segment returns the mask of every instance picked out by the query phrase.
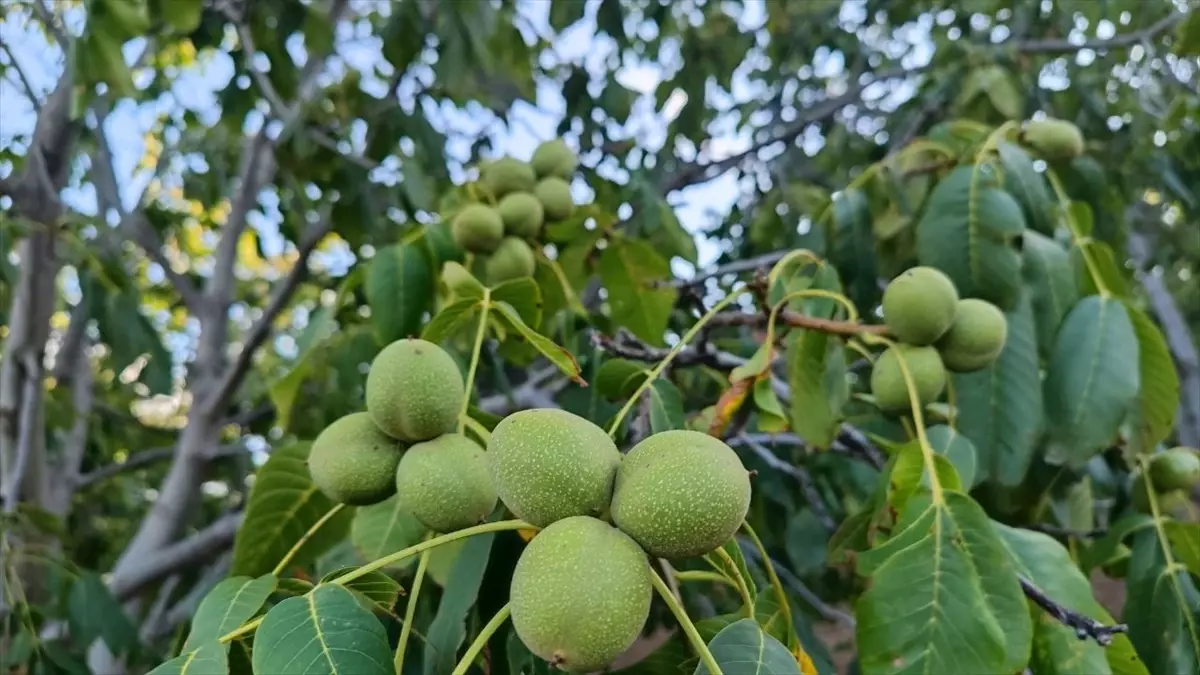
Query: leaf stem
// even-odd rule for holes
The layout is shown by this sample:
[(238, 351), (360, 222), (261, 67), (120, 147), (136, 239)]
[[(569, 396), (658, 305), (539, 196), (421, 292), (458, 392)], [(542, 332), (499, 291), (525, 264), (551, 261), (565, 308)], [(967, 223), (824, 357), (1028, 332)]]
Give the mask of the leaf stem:
[(686, 582), (688, 581), (721, 583), (732, 587), (740, 591), (736, 583), (725, 575), (715, 572), (711, 572), (700, 570), (692, 570), (688, 571), (677, 571), (674, 575), (677, 580)]
[(256, 630), (258, 626), (262, 623), (264, 616), (260, 616), (219, 638), (219, 643), (228, 643), (242, 636), (250, 633)]
[(501, 531), (525, 529), (538, 530), (533, 525), (521, 520), (506, 520), (504, 521), (490, 522), (438, 536), (385, 556), (334, 579), (330, 583), (342, 585), (376, 570), (396, 563), (427, 550), (458, 540), (477, 535)]
[(480, 441), (486, 444), (490, 438), (490, 433), (484, 425), (469, 415), (467, 415), (459, 419), (465, 423), (465, 428), (467, 428), (474, 432), (478, 437)]
[(1079, 250), (1089, 274), (1101, 296), (1106, 298), (1111, 296), (1111, 291), (1107, 286), (1097, 264), (1085, 244), (1089, 238), (1078, 231), (1077, 226), (1070, 213), (1069, 206), (1071, 201), (1056, 173), (1048, 168), (1046, 175), (1050, 182), (1054, 191), (1060, 207), (1064, 214), (1064, 220), (1071, 235), (1073, 243)]
[(707, 668), (710, 675), (723, 675), (723, 672), (683, 607), (657, 572), (651, 565), (650, 569), (651, 579), (654, 587), (677, 619), (701, 661)]
[(729, 574), (735, 583), (743, 602), (743, 608), (746, 618), (754, 618), (754, 600), (750, 593), (748, 585), (737, 564), (726, 550), (722, 547), (714, 549), (713, 553), (717, 555), (728, 569)]
[(481, 630), (479, 634), (467, 650), (453, 671), (452, 675), (465, 675), (490, 638), (503, 624), (509, 617), (511, 613), (511, 603), (506, 603)]
[[(944, 499), (943, 489), (936, 471), (936, 465), (932, 448), (927, 437), (921, 404), (912, 374), (904, 356), (901, 351), (897, 349), (896, 354), (898, 363), (908, 391), (911, 411), (916, 434), (921, 448), (926, 471), (928, 472), (933, 500), (935, 504), (944, 504)], [(886, 345), (890, 348), (896, 348), (896, 344), (887, 338), (872, 336), (872, 341), (876, 341)]]
[(699, 319), (668, 353), (650, 372), (647, 377), (629, 398), (614, 419), (608, 431), (609, 437), (615, 437), (623, 421), (636, 402), (640, 400), (641, 396), (654, 382), (670, 363), (717, 313), (729, 305), (742, 294), (748, 292), (747, 287), (732, 292), (714, 305), (712, 309)]
[(471, 393), (486, 331), (487, 321), (490, 305), (491, 289), (485, 288), (481, 303), (481, 311), (468, 371), (465, 382), (465, 392), (459, 415), (458, 431), (461, 435), (465, 429), (465, 420), (468, 416), (468, 412), (471, 399)]
[(394, 658), (394, 670), (397, 675), (402, 674), (407, 643), (415, 616), (415, 611), (429, 560), (431, 549), (427, 549), (421, 553), (411, 586), (411, 592), (409, 596)]
[[(1142, 470), (1142, 478), (1144, 482), (1153, 521), (1160, 547), (1163, 552), (1166, 570), (1170, 570), (1170, 575), (1174, 592), (1182, 607), (1187, 607), (1186, 595), (1179, 583), (1178, 574), (1182, 567), (1176, 561), (1168, 538), (1162, 523), (1162, 516), (1156, 493), (1150, 475), (1150, 460), (1146, 455), (1138, 455), (1138, 461)], [(1190, 628), (1187, 632), (1190, 636), (1195, 653), (1200, 654), (1200, 630), (1191, 614), (1185, 611), (1183, 615)]]
[(742, 527), (752, 541), (760, 555), (762, 563), (775, 592), (777, 600), (784, 614), (787, 626), (793, 626), (793, 619), (789, 601), (780, 579), (774, 569), (772, 561), (759, 537), (748, 521), (744, 521)]
[(272, 571), (273, 576), (278, 577), (285, 571), (287, 567), (305, 544), (330, 520), (339, 513), (344, 508), (344, 504), (339, 503), (335, 505), (328, 511), (306, 531), (302, 537), (293, 545)]

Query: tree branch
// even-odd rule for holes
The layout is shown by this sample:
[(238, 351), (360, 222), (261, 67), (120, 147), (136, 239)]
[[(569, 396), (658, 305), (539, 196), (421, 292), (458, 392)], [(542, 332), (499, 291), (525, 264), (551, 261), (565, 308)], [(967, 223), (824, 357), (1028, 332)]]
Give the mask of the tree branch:
[(1022, 40), (1010, 46), (1023, 53), (1071, 53), (1087, 49), (1100, 51), (1104, 50), (1126, 48), (1150, 39), (1171, 28), (1177, 23), (1187, 16), (1187, 12), (1174, 12), (1142, 30), (1114, 36), (1108, 39), (1094, 39), (1077, 42), (1061, 39), (1042, 39)]
[(27, 95), (36, 115), (41, 113), (41, 104), (32, 85), (19, 61), (6, 43), (0, 41), (0, 47), (7, 55)]
[(764, 462), (769, 466), (796, 479), (817, 520), (831, 533), (837, 530), (838, 526), (820, 495), (811, 474), (802, 467), (796, 466), (779, 458), (769, 449), (745, 433), (739, 433), (735, 438), (742, 441), (741, 445), (749, 448)]
[(751, 258), (740, 260), (721, 266), (712, 269), (697, 275), (690, 279), (678, 279), (671, 281), (669, 285), (675, 288), (680, 288), (696, 286), (701, 284), (710, 278), (756, 271), (769, 268), (791, 252), (791, 248), (787, 250), (775, 251)]
[(116, 598), (123, 602), (135, 596), (147, 586), (162, 580), (173, 574), (192, 567), (218, 555), (232, 544), (243, 519), (241, 511), (221, 517), (204, 529), (188, 538), (156, 551), (154, 555), (141, 558), (122, 577), (114, 576), (110, 588)]
[[(176, 447), (170, 446), (141, 451), (133, 454), (126, 461), (106, 465), (78, 477), (75, 484), (78, 490), (126, 472), (131, 471), (162, 461), (170, 459), (174, 456)], [(220, 446), (205, 456), (210, 460), (240, 455), (246, 451), (245, 445), (239, 443)]]
[[(778, 313), (776, 320), (792, 327), (819, 331), (835, 335), (851, 337), (863, 333), (886, 334), (888, 329), (883, 325), (862, 324), (854, 322), (831, 320), (808, 316), (791, 310), (783, 310)], [(709, 322), (711, 326), (767, 326), (769, 315), (761, 313), (755, 314), (732, 312), (724, 312), (714, 315)]]
[(1068, 609), (1059, 604), (1050, 598), (1027, 578), (1020, 576), (1019, 580), (1024, 594), (1031, 600), (1054, 618), (1064, 625), (1075, 630), (1077, 637), (1081, 640), (1090, 638), (1096, 641), (1100, 646), (1107, 646), (1112, 643), (1113, 635), (1128, 632), (1128, 626), (1124, 623), (1107, 626), (1088, 617)]

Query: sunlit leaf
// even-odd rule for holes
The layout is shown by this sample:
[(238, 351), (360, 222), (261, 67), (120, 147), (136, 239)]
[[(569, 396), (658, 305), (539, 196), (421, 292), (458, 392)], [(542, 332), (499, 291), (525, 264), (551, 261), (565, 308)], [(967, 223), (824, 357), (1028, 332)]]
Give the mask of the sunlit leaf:
[(256, 632), (253, 653), (253, 665), (255, 673), (277, 673), (281, 675), (336, 675), (353, 673), (357, 675), (393, 675), (392, 661), (386, 633), (377, 619), (363, 607), (349, 590), (333, 584), (321, 584), (308, 594), (283, 600), (269, 611)]

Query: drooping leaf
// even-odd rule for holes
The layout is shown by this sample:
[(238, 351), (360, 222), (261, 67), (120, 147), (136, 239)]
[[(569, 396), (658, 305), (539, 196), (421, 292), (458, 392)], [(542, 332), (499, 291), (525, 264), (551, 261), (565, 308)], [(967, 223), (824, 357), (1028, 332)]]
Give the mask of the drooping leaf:
[(524, 322), (530, 326), (537, 326), (541, 323), (542, 307), (542, 299), (540, 289), (535, 281), (529, 277), (519, 277), (502, 283), (492, 288), (490, 297), (493, 302), (503, 302), (513, 307)]
[(1101, 282), (1107, 291), (1120, 298), (1129, 298), (1128, 282), (1112, 248), (1105, 242), (1094, 239), (1087, 239), (1077, 243), (1070, 253), (1077, 284), (1081, 295), (1101, 295)]
[(472, 320), (477, 320), (476, 315), (482, 304), (482, 300), (478, 298), (464, 298), (442, 308), (425, 327), (421, 335), (422, 339), (435, 343), (439, 343), (455, 334)]
[(396, 244), (379, 249), (369, 265), (366, 282), (366, 295), (377, 337), (383, 345), (402, 338), (414, 336), (419, 333), (422, 316), (429, 308), (433, 293), (433, 276), (426, 256), (416, 244)]
[(936, 425), (925, 430), (927, 437), (932, 448), (936, 453), (945, 457), (955, 468), (964, 488), (969, 491), (975, 485), (977, 460), (975, 447), (970, 439), (948, 426), (944, 425)]
[(151, 670), (148, 675), (227, 675), (230, 671), (225, 646), (215, 639), (195, 645), (178, 656), (163, 663)]
[(445, 675), (452, 672), (457, 661), (456, 655), (466, 636), (466, 620), (477, 599), (490, 555), (495, 535), (490, 533), (471, 537), (456, 557), (449, 573), (437, 612), (426, 634), (423, 672), (432, 675)]
[[(1037, 532), (1014, 528), (993, 522), (1008, 555), (1019, 571), (1041, 589), (1051, 593), (1054, 601), (1068, 609), (1100, 621), (1112, 624), (1112, 618), (1095, 599), (1089, 582), (1072, 560), (1068, 551), (1050, 536)], [(1033, 613), (1034, 639), (1030, 667), (1039, 673), (1094, 673), (1101, 675), (1111, 672), (1103, 647), (1092, 640), (1080, 640), (1075, 631), (1037, 607), (1030, 607)]]
[(852, 189), (843, 192), (832, 204), (833, 224), (831, 261), (849, 285), (847, 291), (852, 301), (859, 307), (871, 307), (879, 297), (880, 293), (876, 280), (878, 276), (876, 262), (875, 243), (870, 210), (866, 194), (862, 190)]
[(795, 330), (789, 337), (787, 353), (788, 377), (792, 395), (789, 419), (796, 434), (816, 448), (828, 449), (836, 437), (842, 420), (841, 410), (848, 397), (845, 374), (846, 366), (840, 341), (831, 339), (827, 333), (814, 330)]
[(255, 673), (269, 673), (283, 675), (340, 675), (352, 673), (356, 675), (393, 675), (392, 661), (386, 633), (379, 622), (347, 589), (331, 584), (322, 584), (306, 595), (287, 599), (272, 607), (256, 631), (252, 659)]
[[(722, 672), (743, 675), (801, 675), (800, 667), (785, 645), (764, 632), (756, 621), (751, 619), (742, 619), (723, 628), (709, 643), (709, 649)], [(695, 670), (695, 675), (707, 675), (710, 671), (702, 661)]]
[(1163, 528), (1174, 555), (1178, 562), (1184, 566), (1195, 576), (1200, 580), (1200, 523), (1169, 520), (1163, 523)]
[(600, 275), (605, 288), (614, 321), (627, 328), (639, 338), (655, 346), (663, 346), (667, 323), (678, 292), (673, 288), (661, 286), (657, 283), (669, 279), (671, 274), (668, 262), (646, 242), (622, 239), (611, 241), (600, 257)]
[(972, 442), (977, 452), (976, 481), (993, 480), (1002, 485), (1015, 486), (1022, 482), (1032, 459), (1035, 447), (1043, 427), (1042, 387), (1030, 300), (1025, 296), (1013, 312), (1006, 313), (1008, 328), (1006, 343), (998, 360), (984, 370), (965, 374), (954, 374), (952, 378), (957, 408), (957, 430)]
[(1187, 571), (1179, 567), (1168, 567), (1162, 541), (1155, 529), (1144, 529), (1134, 535), (1126, 580), (1127, 596), (1123, 619), (1129, 626), (1129, 638), (1151, 673), (1190, 673), (1200, 671), (1200, 591)]
[[(310, 443), (297, 443), (274, 450), (267, 461), (257, 473), (247, 506), (245, 519), (236, 536), (231, 574), (256, 577), (270, 572), (297, 541), (334, 506), (333, 502), (318, 490), (308, 471), (307, 462)], [(354, 509), (348, 507), (329, 520), (307, 540), (291, 561), (294, 566), (302, 566), (311, 562), (345, 536), (354, 515)]]
[(963, 297), (979, 297), (1007, 310), (1014, 308), (1020, 294), (1020, 255), (1011, 243), (1025, 231), (1024, 217), (1017, 201), (1000, 187), (993, 167), (986, 165), (965, 165), (955, 169), (939, 182), (928, 198), (924, 214), (917, 227), (917, 255), (922, 264), (939, 268), (950, 277)]
[(1087, 296), (1070, 311), (1058, 335), (1055, 350), (1049, 364), (1044, 390), (1047, 420), (1052, 442), (1047, 454), (1047, 461), (1078, 467), (1114, 441), (1120, 424), (1137, 401), (1139, 383), (1137, 338), (1128, 313), (1120, 300), (1099, 296)]
[[(412, 514), (403, 508), (397, 496), (393, 496), (379, 503), (357, 509), (350, 528), (350, 539), (358, 553), (367, 561), (374, 561), (386, 555), (419, 543), (427, 530)], [(413, 565), (416, 558), (412, 557), (391, 565), (390, 569), (405, 569)]]
[(871, 585), (857, 603), (857, 633), (862, 673), (965, 673), (1018, 672), (1028, 661), (1032, 636), (1030, 616), (1012, 563), (1007, 559), (1002, 544), (982, 508), (964, 494), (946, 491), (940, 504), (925, 496), (914, 496), (902, 512), (899, 532), (885, 543), (858, 555), (859, 572), (870, 577)]
[(1027, 231), (1023, 237), (1023, 251), (1024, 261), (1023, 274), (1030, 290), (1037, 333), (1037, 341), (1040, 355), (1047, 356), (1052, 353), (1056, 335), (1063, 319), (1079, 297), (1069, 253), (1056, 242), (1033, 231)]
[(198, 649), (204, 644), (218, 641), (220, 637), (234, 630), (256, 615), (271, 594), (275, 591), (277, 580), (273, 575), (264, 575), (257, 578), (242, 576), (231, 577), (220, 582), (206, 595), (197, 608), (192, 620), (191, 628), (183, 648), (184, 652)]
[(651, 433), (659, 433), (663, 431), (682, 429), (686, 427), (684, 413), (683, 398), (677, 387), (668, 380), (660, 378), (655, 380), (651, 387), (647, 390), (647, 394), (650, 398), (650, 421)]
[(562, 372), (578, 384), (587, 385), (581, 376), (581, 370), (577, 361), (571, 353), (548, 338), (538, 333), (524, 322), (516, 310), (506, 302), (493, 302), (492, 306), (522, 338), (544, 356)]
[(1142, 452), (1152, 451), (1156, 445), (1166, 439), (1173, 429), (1180, 398), (1180, 380), (1164, 337), (1158, 328), (1144, 312), (1127, 303), (1126, 309), (1131, 320), (1138, 344), (1138, 364), (1140, 388), (1137, 405), (1136, 448)]

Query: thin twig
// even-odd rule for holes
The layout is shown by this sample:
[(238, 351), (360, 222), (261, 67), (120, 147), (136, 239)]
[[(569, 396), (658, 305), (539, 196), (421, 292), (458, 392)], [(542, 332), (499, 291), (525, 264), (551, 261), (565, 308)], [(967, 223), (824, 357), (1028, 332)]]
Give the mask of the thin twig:
[(743, 432), (736, 437), (742, 441), (744, 446), (749, 448), (763, 461), (769, 466), (796, 479), (817, 520), (830, 532), (838, 530), (838, 524), (830, 513), (819, 492), (811, 475), (807, 470), (802, 467), (796, 466), (779, 458), (768, 448)]
[(1112, 643), (1113, 635), (1128, 632), (1128, 626), (1122, 623), (1111, 626), (1107, 626), (1088, 617), (1068, 609), (1059, 604), (1047, 596), (1028, 579), (1022, 576), (1019, 579), (1023, 592), (1027, 597), (1062, 624), (1075, 630), (1077, 637), (1081, 640), (1089, 638), (1094, 639), (1100, 646), (1107, 646)]
[[(835, 335), (854, 336), (864, 333), (883, 334), (887, 333), (887, 327), (883, 325), (864, 324), (855, 322), (832, 320), (809, 316), (790, 310), (784, 310), (778, 313), (776, 320), (792, 327), (819, 331)], [(712, 317), (710, 324), (714, 326), (766, 326), (770, 317), (764, 313), (755, 313), (723, 312)]]
[(1025, 40), (1006, 46), (1022, 53), (1064, 53), (1077, 52), (1085, 49), (1098, 51), (1131, 47), (1168, 30), (1189, 14), (1186, 12), (1174, 12), (1142, 30), (1119, 35), (1106, 39), (1093, 39), (1080, 42), (1073, 42), (1062, 39), (1049, 39)]
[(0, 42), (0, 47), (8, 56), (11, 64), (16, 72), (19, 79), (35, 112), (35, 115), (41, 113), (41, 104), (32, 85), (19, 61), (11, 50), (6, 42)]
[(690, 279), (678, 279), (671, 281), (669, 285), (676, 288), (681, 288), (699, 285), (711, 278), (724, 276), (730, 274), (739, 274), (745, 272), (752, 272), (769, 268), (792, 251), (790, 249), (772, 252), (720, 266), (697, 275)]
[[(164, 461), (172, 458), (176, 450), (175, 446), (170, 446), (143, 451), (131, 455), (125, 462), (109, 464), (78, 477), (75, 488), (80, 489), (123, 473), (147, 466), (160, 461)], [(239, 443), (219, 447), (211, 453), (205, 456), (209, 459), (215, 459), (240, 455), (246, 451), (245, 445)]]
[[(770, 563), (783, 583), (787, 585), (793, 592), (817, 611), (823, 619), (844, 624), (850, 627), (856, 627), (856, 620), (850, 615), (827, 604), (779, 561), (772, 559)], [(752, 542), (747, 543), (744, 537), (738, 537), (738, 544), (746, 557), (756, 561), (761, 565), (765, 565), (757, 549)]]

